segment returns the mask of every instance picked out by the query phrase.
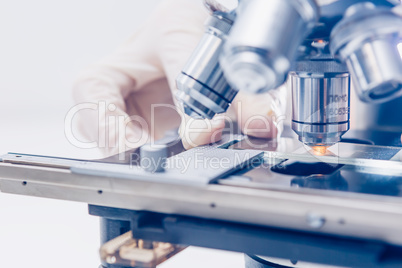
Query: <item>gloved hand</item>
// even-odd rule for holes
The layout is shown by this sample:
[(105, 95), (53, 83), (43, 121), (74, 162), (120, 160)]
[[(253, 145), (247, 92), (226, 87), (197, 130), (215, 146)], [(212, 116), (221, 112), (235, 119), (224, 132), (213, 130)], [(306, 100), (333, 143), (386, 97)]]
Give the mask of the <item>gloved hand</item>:
[[(97, 108), (82, 109), (77, 115), (79, 128), (86, 139), (97, 142), (104, 155), (112, 155), (139, 147), (153, 139), (163, 138), (165, 131), (180, 127), (180, 135), (186, 148), (207, 144), (219, 140), (225, 124), (223, 115), (218, 115), (212, 120), (194, 120), (182, 114), (177, 107), (173, 96), (177, 90), (175, 80), (204, 33), (204, 23), (208, 15), (201, 0), (163, 0), (141, 30), (134, 35), (111, 55), (86, 70), (80, 77), (74, 87), (73, 94), (76, 103), (98, 103)], [(235, 115), (244, 133), (253, 136), (270, 138), (277, 136), (278, 130), (273, 119), (283, 115), (287, 92), (283, 89), (258, 96), (239, 94), (233, 103), (230, 113)]]

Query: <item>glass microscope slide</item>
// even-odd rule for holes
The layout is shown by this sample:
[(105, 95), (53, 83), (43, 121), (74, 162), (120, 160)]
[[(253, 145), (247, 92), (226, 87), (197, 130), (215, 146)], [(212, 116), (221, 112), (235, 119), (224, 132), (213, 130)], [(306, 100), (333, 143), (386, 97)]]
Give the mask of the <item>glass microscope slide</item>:
[(358, 167), (378, 168), (392, 171), (394, 175), (396, 170), (402, 175), (402, 152), (400, 147), (394, 147), (347, 143), (338, 143), (329, 147), (317, 147), (313, 148), (303, 144), (298, 140), (290, 138), (281, 138), (277, 140), (266, 140), (251, 138), (247, 138), (231, 146), (230, 149), (251, 150), (265, 151), (265, 159), (287, 159), (305, 162), (322, 162), (335, 164), (352, 165)]

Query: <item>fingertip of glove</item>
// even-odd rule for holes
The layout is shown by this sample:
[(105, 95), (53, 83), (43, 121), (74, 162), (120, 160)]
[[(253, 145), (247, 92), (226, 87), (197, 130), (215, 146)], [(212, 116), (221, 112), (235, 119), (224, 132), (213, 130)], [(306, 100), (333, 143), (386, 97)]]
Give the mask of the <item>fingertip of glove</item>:
[(217, 116), (210, 120), (188, 120), (182, 123), (180, 134), (184, 148), (188, 150), (189, 149), (200, 146), (216, 142), (220, 140), (222, 136), (222, 132), (225, 127), (225, 120), (224, 116)]
[(258, 138), (273, 138), (277, 136), (278, 130), (276, 126), (271, 122), (268, 122), (268, 120), (264, 120), (260, 118), (251, 121), (244, 125), (242, 130), (244, 134), (250, 136)]

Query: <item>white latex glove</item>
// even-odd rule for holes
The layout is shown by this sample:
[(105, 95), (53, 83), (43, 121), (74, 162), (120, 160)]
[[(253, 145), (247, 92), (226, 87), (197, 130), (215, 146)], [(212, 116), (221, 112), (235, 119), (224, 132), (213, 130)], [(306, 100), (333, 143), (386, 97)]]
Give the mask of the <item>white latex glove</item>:
[[(204, 23), (208, 15), (201, 0), (164, 0), (157, 8), (141, 30), (134, 35), (111, 55), (98, 63), (92, 66), (82, 74), (73, 89), (74, 100), (78, 103), (100, 103), (99, 109), (89, 109), (81, 110), (77, 115), (79, 128), (88, 141), (96, 141), (104, 155), (110, 155), (119, 153), (139, 147), (153, 139), (158, 139), (163, 137), (166, 131), (176, 128), (180, 126), (180, 135), (185, 147), (189, 148), (214, 142), (220, 139), (224, 125), (224, 118), (221, 114), (212, 120), (195, 120), (183, 115), (180, 110), (175, 108), (175, 101), (173, 97), (176, 90), (175, 80), (204, 33)], [(256, 96), (238, 95), (233, 103), (231, 114), (235, 114), (245, 134), (261, 137), (275, 137), (278, 132), (272, 118), (278, 118), (283, 112), (286, 93), (273, 92)], [(153, 109), (152, 105), (159, 106)]]

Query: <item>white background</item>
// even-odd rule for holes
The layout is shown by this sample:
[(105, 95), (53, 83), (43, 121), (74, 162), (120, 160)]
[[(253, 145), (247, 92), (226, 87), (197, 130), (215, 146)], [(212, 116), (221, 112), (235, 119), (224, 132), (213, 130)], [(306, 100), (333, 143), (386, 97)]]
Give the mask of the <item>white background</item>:
[[(71, 97), (71, 87), (77, 74), (88, 65), (105, 56), (132, 34), (149, 14), (159, 0), (84, 0), (57, 1), (45, 0), (23, 0), (7, 1), (0, 1), (0, 153), (13, 152), (81, 158), (94, 158), (98, 156), (97, 151), (77, 149), (68, 143), (64, 136), (64, 116), (73, 104)], [(87, 208), (85, 204), (2, 194), (0, 192), (0, 267), (37, 267), (46, 268), (97, 267), (99, 263), (98, 253), (99, 241), (99, 228), (98, 218), (87, 215)], [(163, 267), (204, 267), (232, 267), (243, 267), (243, 254), (214, 251), (205, 249), (191, 248), (166, 263)]]

